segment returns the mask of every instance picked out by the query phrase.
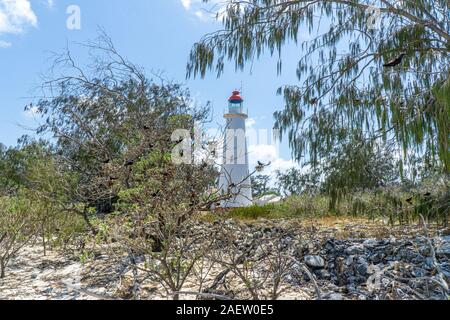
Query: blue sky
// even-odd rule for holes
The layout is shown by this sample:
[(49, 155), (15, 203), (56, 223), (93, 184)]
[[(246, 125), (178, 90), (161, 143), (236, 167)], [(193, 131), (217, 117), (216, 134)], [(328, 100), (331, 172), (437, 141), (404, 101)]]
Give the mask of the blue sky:
[[(243, 72), (235, 72), (231, 62), (227, 68), (224, 75), (219, 79), (212, 73), (204, 79), (185, 80), (185, 68), (189, 52), (193, 44), (206, 33), (217, 29), (221, 26), (209, 17), (201, 0), (74, 0), (0, 0), (0, 143), (7, 145), (15, 145), (18, 138), (36, 126), (39, 120), (31, 114), (27, 114), (22, 110), (29, 101), (40, 81), (40, 74), (45, 73), (50, 64), (49, 58), (52, 52), (60, 52), (68, 45), (76, 51), (76, 42), (84, 42), (96, 38), (99, 27), (103, 28), (112, 39), (119, 52), (133, 62), (143, 67), (147, 71), (163, 71), (166, 78), (183, 83), (190, 89), (193, 96), (199, 103), (211, 101), (214, 107), (214, 120), (219, 123), (223, 123), (222, 115), (232, 90), (243, 85), (243, 93), (250, 116), (249, 126), (258, 129), (271, 129), (273, 125), (273, 112), (282, 108), (283, 99), (275, 94), (279, 85), (296, 83), (295, 67), (301, 51), (292, 45), (285, 49), (283, 65), (284, 70), (282, 76), (277, 76), (276, 67), (276, 58), (264, 57)], [(272, 170), (291, 168), (290, 152), (285, 141), (281, 146), (280, 155), (274, 153), (275, 148), (261, 142), (250, 147), (250, 157), (254, 163), (257, 160), (270, 160), (274, 162)], [(81, 30), (69, 30), (65, 24), (70, 15), (66, 12), (69, 5), (77, 5), (81, 11)]]

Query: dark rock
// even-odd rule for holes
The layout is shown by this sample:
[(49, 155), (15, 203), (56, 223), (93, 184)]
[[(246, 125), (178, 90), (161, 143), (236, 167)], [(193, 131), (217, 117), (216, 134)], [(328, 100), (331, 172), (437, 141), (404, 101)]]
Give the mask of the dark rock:
[(324, 268), (325, 266), (325, 261), (322, 257), (318, 256), (310, 255), (306, 255), (308, 256), (305, 256), (304, 260), (307, 266), (311, 267), (312, 268), (318, 268), (316, 269)]
[(431, 252), (429, 251), (431, 251), (429, 246), (428, 245), (424, 245), (419, 248), (419, 253), (424, 256), (429, 256)]
[(448, 244), (446, 244), (438, 248), (437, 247), (436, 254), (437, 256), (442, 257), (450, 257), (450, 243)]
[(323, 269), (318, 269), (320, 270), (315, 270), (314, 274), (319, 278), (317, 279), (324, 280), (331, 280), (332, 276), (331, 275), (327, 270)]
[(354, 265), (355, 256), (351, 255), (352, 256), (348, 256), (345, 260), (344, 264), (346, 265), (344, 266), (350, 267)]
[(369, 259), (372, 263), (376, 265), (382, 263), (386, 256), (384, 253), (380, 252), (376, 253), (369, 257)]
[(361, 257), (359, 257), (356, 264), (356, 268), (357, 272), (361, 275), (367, 275), (368, 263), (365, 258)]
[(253, 234), (254, 239), (258, 239), (263, 238), (264, 234), (260, 231), (258, 231)]
[(413, 271), (412, 272), (412, 276), (418, 278), (425, 277), (427, 273), (426, 270), (423, 269), (419, 267), (414, 267)]
[(354, 245), (349, 247), (345, 249), (345, 253), (349, 255), (356, 255), (363, 254), (365, 250), (364, 246), (357, 244), (359, 245)]
[(363, 245), (367, 247), (372, 248), (376, 247), (379, 243), (376, 239), (368, 239), (363, 242)]

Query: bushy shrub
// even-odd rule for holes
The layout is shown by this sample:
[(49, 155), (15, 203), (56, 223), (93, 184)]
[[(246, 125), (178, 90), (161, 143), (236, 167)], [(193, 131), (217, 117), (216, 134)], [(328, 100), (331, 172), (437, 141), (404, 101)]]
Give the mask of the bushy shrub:
[(18, 253), (35, 235), (36, 223), (36, 218), (28, 200), (16, 197), (0, 197), (0, 278), (4, 278), (6, 273), (5, 269), (12, 257)]

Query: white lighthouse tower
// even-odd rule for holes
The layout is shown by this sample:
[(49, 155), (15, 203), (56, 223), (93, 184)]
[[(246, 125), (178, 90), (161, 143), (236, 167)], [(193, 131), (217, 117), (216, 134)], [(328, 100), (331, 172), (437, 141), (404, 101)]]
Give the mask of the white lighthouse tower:
[(226, 128), (223, 152), (223, 163), (219, 183), (219, 189), (224, 193), (232, 192), (235, 196), (228, 200), (222, 201), (221, 206), (225, 208), (244, 207), (252, 205), (252, 194), (247, 147), (246, 130), (245, 122), (248, 116), (243, 109), (243, 100), (239, 91), (235, 90), (229, 99), (228, 112), (223, 116), (226, 120)]

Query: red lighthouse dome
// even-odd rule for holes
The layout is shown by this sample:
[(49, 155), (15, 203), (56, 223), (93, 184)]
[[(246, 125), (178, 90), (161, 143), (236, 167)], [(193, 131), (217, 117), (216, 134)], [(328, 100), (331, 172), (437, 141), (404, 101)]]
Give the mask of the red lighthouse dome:
[(231, 103), (235, 104), (242, 103), (244, 101), (242, 97), (241, 96), (239, 91), (235, 90), (234, 92), (233, 90), (232, 96), (227, 100)]
[(228, 111), (226, 115), (224, 116), (227, 118), (242, 118), (246, 119), (248, 115), (244, 112), (243, 108), (243, 104), (244, 100), (241, 96), (240, 92), (238, 90), (234, 90), (236, 91), (233, 91), (232, 95), (228, 100)]

